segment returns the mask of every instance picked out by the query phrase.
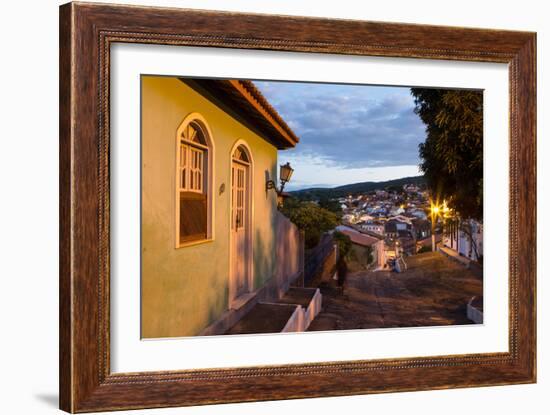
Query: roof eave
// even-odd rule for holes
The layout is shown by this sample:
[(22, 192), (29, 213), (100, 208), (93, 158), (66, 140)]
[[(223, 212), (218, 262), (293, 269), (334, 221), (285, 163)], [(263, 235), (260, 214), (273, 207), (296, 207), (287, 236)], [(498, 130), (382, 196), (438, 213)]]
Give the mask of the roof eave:
[(192, 78), (178, 78), (183, 82), (234, 118), (252, 130), (262, 138), (279, 149), (286, 149), (295, 147), (299, 139), (251, 81), (239, 80), (228, 80)]

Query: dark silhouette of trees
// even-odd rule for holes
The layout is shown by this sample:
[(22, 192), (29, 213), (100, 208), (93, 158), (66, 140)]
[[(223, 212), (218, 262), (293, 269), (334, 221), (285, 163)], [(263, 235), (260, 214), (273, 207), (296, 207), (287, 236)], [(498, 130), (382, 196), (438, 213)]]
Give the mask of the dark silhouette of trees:
[(411, 92), (415, 100), (415, 113), (419, 115), (426, 126), (427, 139), (419, 145), (419, 153), (422, 160), (420, 167), (424, 173), (427, 184), (440, 200), (446, 199), (449, 205), (463, 218), (481, 219), (483, 215), (483, 96), (481, 91), (411, 88)]
[(337, 243), (338, 247), (339, 256), (343, 258), (349, 258), (351, 253), (352, 243), (350, 237), (345, 234), (336, 230), (333, 234), (333, 240)]

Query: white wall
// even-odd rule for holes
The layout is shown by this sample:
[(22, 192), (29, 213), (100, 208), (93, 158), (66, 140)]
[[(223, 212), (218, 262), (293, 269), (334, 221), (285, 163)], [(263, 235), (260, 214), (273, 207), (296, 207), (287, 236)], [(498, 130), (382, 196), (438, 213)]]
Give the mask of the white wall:
[[(60, 2), (52, 0), (28, 1), (4, 3), (2, 11), (2, 76), (0, 173), (2, 193), (0, 208), (0, 314), (2, 318), (2, 340), (0, 344), (0, 362), (3, 391), (0, 412), (13, 414), (26, 413), (38, 414), (57, 413), (57, 236), (57, 188), (57, 122), (58, 53), (57, 6)], [(538, 31), (539, 69), (538, 109), (539, 137), (548, 138), (550, 132), (547, 118), (550, 89), (543, 81), (543, 69), (550, 64), (550, 50), (547, 39), (550, 35), (549, 14), (544, 8), (545, 2), (535, 0), (488, 2), (473, 0), (443, 3), (436, 0), (423, 1), (359, 2), (353, 0), (327, 1), (266, 0), (260, 1), (234, 0), (144, 1), (134, 0), (133, 3), (271, 13), (483, 27)], [(462, 414), (466, 412), (507, 414), (528, 413), (545, 414), (549, 405), (550, 367), (548, 332), (550, 308), (547, 301), (539, 301), (539, 384), (515, 386), (287, 401), (134, 412), (158, 414), (271, 414), (304, 412), (357, 414), (361, 413)], [(547, 298), (550, 284), (543, 274), (550, 266), (547, 253), (550, 248), (548, 238), (539, 238), (539, 298)], [(543, 202), (542, 183), (549, 180), (550, 142), (540, 139), (539, 144), (539, 201)], [(547, 215), (538, 216), (539, 235), (549, 232)]]

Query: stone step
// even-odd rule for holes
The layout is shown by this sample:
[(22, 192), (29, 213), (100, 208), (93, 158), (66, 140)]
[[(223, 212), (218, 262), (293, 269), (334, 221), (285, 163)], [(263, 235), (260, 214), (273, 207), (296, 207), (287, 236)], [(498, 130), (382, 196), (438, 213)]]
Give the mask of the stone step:
[(305, 310), (310, 304), (318, 289), (314, 288), (290, 287), (283, 297), (277, 303), (301, 305)]
[(297, 331), (295, 330), (290, 330), (294, 320), (297, 320), (301, 310), (299, 305), (278, 303), (257, 303), (248, 313), (226, 332), (226, 334), (255, 334), (278, 333), (286, 331)]

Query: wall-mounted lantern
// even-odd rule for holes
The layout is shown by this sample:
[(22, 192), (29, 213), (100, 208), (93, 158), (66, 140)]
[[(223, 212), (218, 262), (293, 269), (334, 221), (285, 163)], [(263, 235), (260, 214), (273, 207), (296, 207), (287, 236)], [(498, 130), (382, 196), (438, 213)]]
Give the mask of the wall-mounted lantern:
[(290, 180), (294, 170), (291, 166), (289, 162), (285, 164), (280, 166), (280, 173), (279, 175), (281, 184), (278, 190), (276, 184), (273, 180), (268, 180), (266, 183), (266, 191), (272, 189), (276, 191), (279, 196), (283, 192), (285, 184)]

